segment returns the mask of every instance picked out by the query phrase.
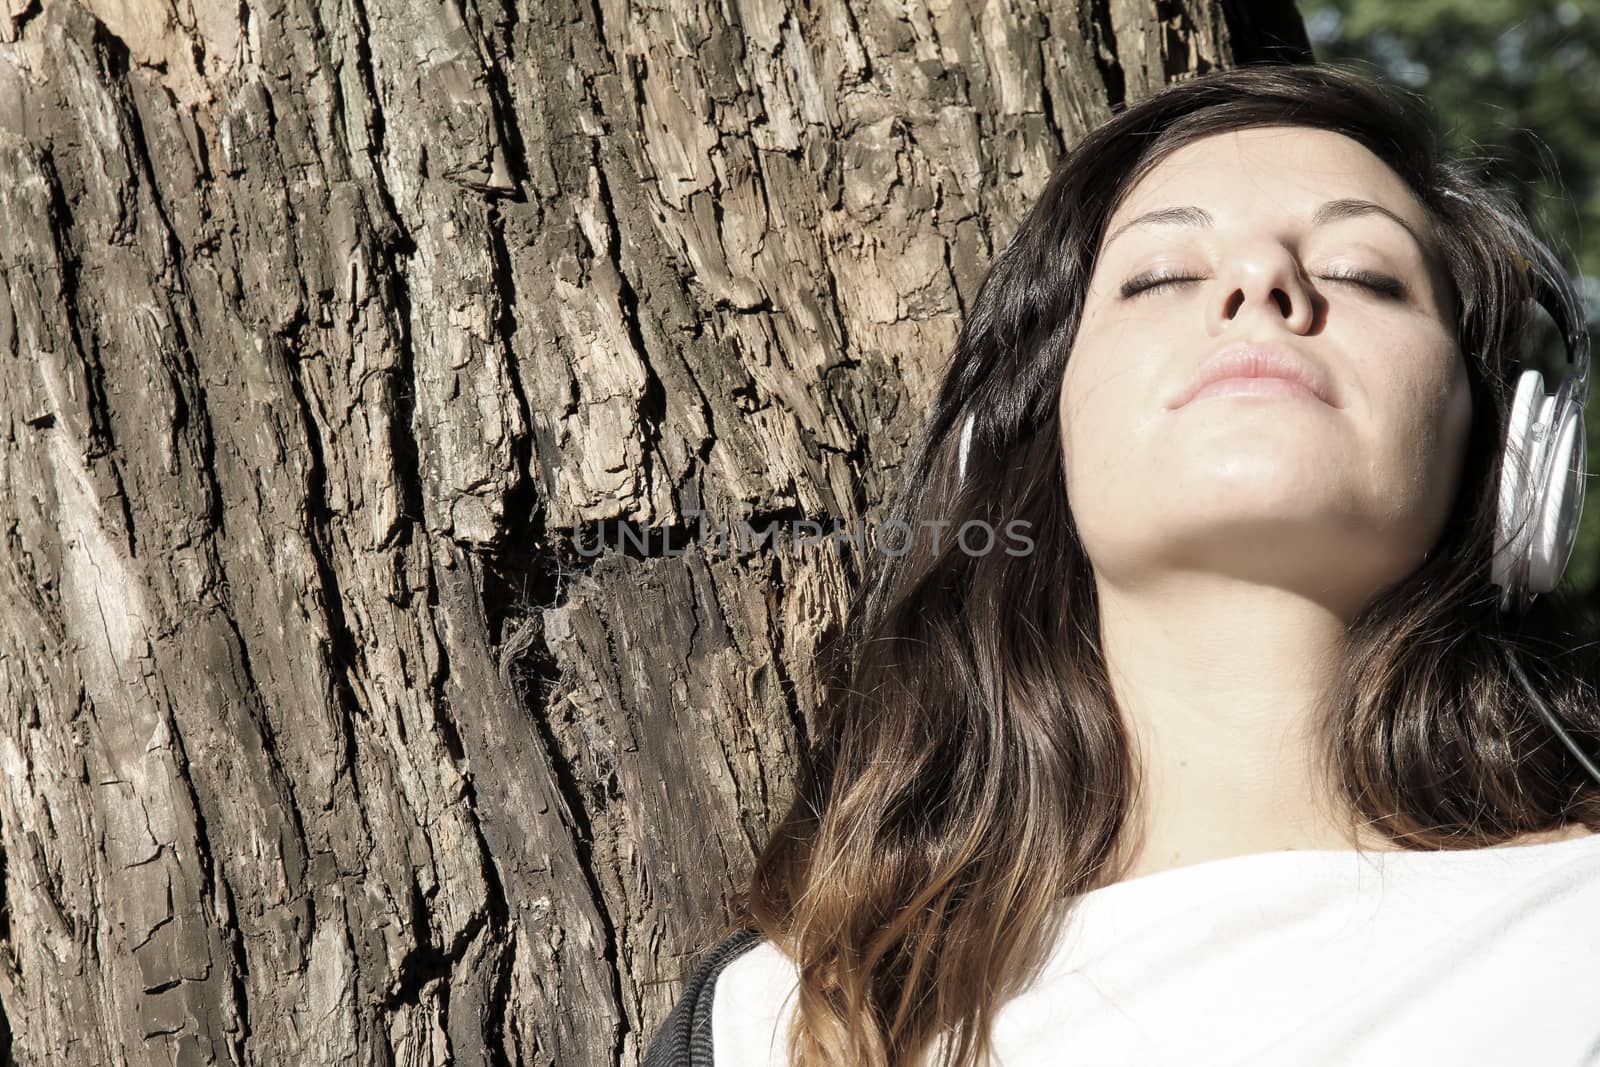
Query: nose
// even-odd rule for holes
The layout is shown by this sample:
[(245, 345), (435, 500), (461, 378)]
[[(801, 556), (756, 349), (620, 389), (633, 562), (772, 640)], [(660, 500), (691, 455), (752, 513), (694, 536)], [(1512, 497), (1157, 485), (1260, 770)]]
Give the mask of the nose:
[(1218, 333), (1227, 331), (1247, 320), (1258, 316), (1299, 335), (1311, 329), (1315, 314), (1312, 291), (1305, 281), (1296, 258), (1281, 242), (1264, 237), (1236, 247), (1221, 266), (1218, 277), (1220, 285), (1213, 298), (1214, 325)]

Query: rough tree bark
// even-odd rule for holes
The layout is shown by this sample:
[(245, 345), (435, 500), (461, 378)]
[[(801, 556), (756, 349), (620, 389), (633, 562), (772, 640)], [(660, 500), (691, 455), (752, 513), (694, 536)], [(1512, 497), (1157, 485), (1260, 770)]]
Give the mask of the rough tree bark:
[[(376, 0), (0, 0), (0, 831), (5, 909), (0, 915), (0, 1041), (21, 1064), (632, 1064), (671, 1004), (687, 961), (714, 935), (786, 790), (814, 696), (805, 670), (841, 607), (856, 559), (832, 546), (723, 553), (703, 535), (724, 527), (865, 521), (891, 486), (979, 277), (1063, 149), (1114, 106), (1186, 75), (1259, 57), (1309, 58), (1303, 28), (1287, 0), (1260, 11), (1217, 0), (856, 0), (691, 2)], [(653, 538), (582, 551), (611, 522)]]

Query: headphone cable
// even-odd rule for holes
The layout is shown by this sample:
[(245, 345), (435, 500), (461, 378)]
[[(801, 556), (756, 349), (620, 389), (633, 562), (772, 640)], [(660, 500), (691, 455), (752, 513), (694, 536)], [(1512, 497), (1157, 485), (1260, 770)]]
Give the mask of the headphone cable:
[(1582, 750), (1558, 721), (1548, 706), (1529, 681), (1509, 644), (1503, 646), (1508, 661), (1516, 677), (1550, 727), (1597, 783), (1600, 783), (1600, 769)]

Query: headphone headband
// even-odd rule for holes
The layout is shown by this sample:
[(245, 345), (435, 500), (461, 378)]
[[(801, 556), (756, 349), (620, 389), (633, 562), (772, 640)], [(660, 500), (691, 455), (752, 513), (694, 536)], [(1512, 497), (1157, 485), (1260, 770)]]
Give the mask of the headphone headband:
[(1590, 359), (1590, 340), (1582, 307), (1571, 307), (1562, 299), (1542, 274), (1533, 274), (1535, 300), (1550, 316), (1561, 334), (1570, 370), (1569, 375), (1573, 382), (1573, 391), (1580, 406), (1587, 400)]

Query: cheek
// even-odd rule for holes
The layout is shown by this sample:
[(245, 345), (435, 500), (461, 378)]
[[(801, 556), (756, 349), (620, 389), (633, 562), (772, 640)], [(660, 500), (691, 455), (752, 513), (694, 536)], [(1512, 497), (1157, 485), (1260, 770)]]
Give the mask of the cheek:
[(1125, 487), (1130, 471), (1139, 454), (1138, 441), (1145, 431), (1143, 422), (1148, 416), (1141, 405), (1142, 388), (1137, 376), (1111, 362), (1096, 360), (1091, 353), (1069, 363), (1061, 391), (1058, 416), (1062, 451), (1062, 467), (1069, 494), (1078, 503), (1086, 502), (1094, 509), (1113, 507)]
[(1462, 470), (1473, 417), (1471, 390), (1464, 368), (1458, 364), (1450, 370), (1415, 383), (1414, 387), (1389, 397), (1389, 446), (1385, 451), (1396, 481), (1425, 488), (1423, 495), (1430, 510), (1447, 508), (1455, 495)]
[(1062, 449), (1063, 467), (1070, 481), (1074, 453), (1074, 438), (1077, 433), (1082, 406), (1079, 394), (1079, 362), (1075, 355), (1069, 355), (1058, 395), (1058, 426)]
[(1418, 392), (1426, 400), (1418, 406), (1424, 411), (1418, 418), (1424, 423), (1424, 431), (1435, 448), (1452, 456), (1459, 456), (1469, 433), (1473, 413), (1470, 383), (1461, 357), (1457, 354), (1445, 360), (1439, 370), (1420, 385)]
[(1463, 370), (1452, 382), (1438, 420), (1438, 448), (1442, 450), (1446, 462), (1441, 464), (1449, 473), (1448, 481), (1453, 487), (1460, 477), (1474, 417), (1470, 385)]
[(1075, 353), (1068, 362), (1059, 399), (1059, 414), (1063, 467), (1070, 488), (1084, 465), (1098, 466), (1097, 453), (1104, 441), (1105, 427), (1097, 424), (1097, 419), (1103, 421), (1105, 408), (1093, 401), (1102, 392), (1092, 357)]

